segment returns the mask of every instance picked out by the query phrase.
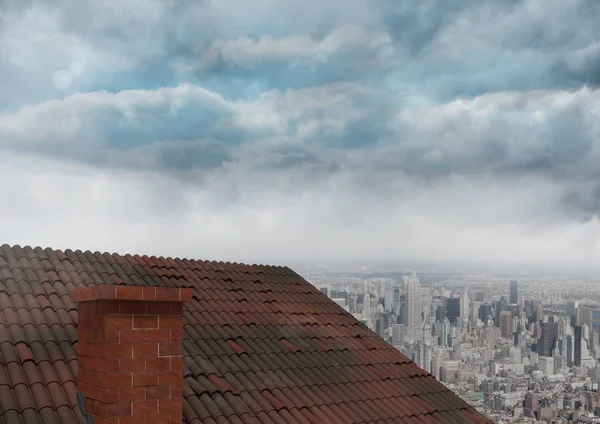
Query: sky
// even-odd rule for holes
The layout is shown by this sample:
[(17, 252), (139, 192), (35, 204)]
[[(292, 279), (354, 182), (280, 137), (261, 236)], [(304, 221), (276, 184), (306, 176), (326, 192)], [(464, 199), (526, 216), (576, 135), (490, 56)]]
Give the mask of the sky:
[(529, 262), (591, 267), (600, 264), (600, 4), (594, 0), (252, 0), (25, 0), (0, 2), (0, 243), (246, 262), (411, 260)]

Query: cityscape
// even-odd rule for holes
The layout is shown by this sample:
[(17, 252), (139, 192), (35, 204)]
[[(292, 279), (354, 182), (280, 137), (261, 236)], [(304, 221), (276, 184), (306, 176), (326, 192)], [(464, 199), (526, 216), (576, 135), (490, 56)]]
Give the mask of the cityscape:
[(600, 423), (600, 0), (283, 0), (114, 0), (0, 1), (0, 375), (0, 424), (551, 424)]
[(373, 277), (374, 272), (359, 274), (307, 273), (307, 278), (331, 299), (481, 412), (498, 423), (599, 423), (599, 400), (600, 364), (596, 359), (600, 351), (600, 292), (597, 281), (552, 279), (547, 277), (531, 277), (515, 280), (473, 275), (424, 274), (422, 279), (415, 270), (399, 272), (395, 278), (388, 270), (385, 277)]

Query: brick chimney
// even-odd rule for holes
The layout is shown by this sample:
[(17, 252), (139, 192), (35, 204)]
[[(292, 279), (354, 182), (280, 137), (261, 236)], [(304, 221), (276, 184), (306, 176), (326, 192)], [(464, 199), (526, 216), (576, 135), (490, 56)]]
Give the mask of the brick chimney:
[(82, 412), (88, 423), (101, 424), (182, 424), (182, 350), (183, 328), (182, 314), (183, 302), (192, 300), (192, 290), (176, 288), (103, 285), (75, 290), (71, 293), (72, 301), (78, 303), (78, 341), (77, 346), (79, 374), (77, 378), (78, 400)]

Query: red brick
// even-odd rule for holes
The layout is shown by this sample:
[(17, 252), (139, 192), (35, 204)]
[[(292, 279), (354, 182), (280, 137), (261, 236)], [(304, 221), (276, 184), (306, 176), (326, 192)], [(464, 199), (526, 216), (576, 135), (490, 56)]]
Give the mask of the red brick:
[(142, 344), (137, 344), (133, 346), (133, 358), (137, 358), (156, 357), (158, 353), (158, 349), (159, 345), (158, 343), (146, 343)]
[(113, 403), (105, 404), (103, 410), (104, 408), (104, 416), (109, 417), (115, 417), (130, 416), (131, 414), (132, 406), (132, 402), (122, 402), (118, 403)]
[(146, 371), (166, 371), (171, 370), (171, 358), (167, 357), (162, 358), (158, 357), (153, 358), (149, 357), (145, 361)]
[(183, 339), (183, 330), (181, 329), (172, 329), (171, 331), (171, 335), (170, 342), (173, 343), (182, 343)]
[(181, 289), (180, 300), (183, 302), (191, 302), (193, 299), (193, 290), (188, 288), (183, 288), (185, 289)]
[(118, 299), (123, 300), (143, 300), (143, 287), (137, 286), (117, 286), (116, 295)]
[(162, 399), (158, 400), (159, 413), (169, 413), (169, 414), (174, 412), (181, 411), (183, 406), (182, 403), (182, 398), (171, 398), (169, 399)]
[(137, 358), (125, 358), (120, 360), (120, 364), (119, 371), (123, 373), (137, 372), (141, 372), (146, 371), (146, 365), (144, 361)]
[[(115, 417), (105, 417), (97, 416), (97, 414), (93, 422), (96, 424), (121, 424), (121, 419), (123, 418)], [(88, 412), (92, 412), (90, 411), (88, 410)]]
[(106, 373), (99, 376), (99, 380), (101, 385), (107, 387), (116, 387), (114, 388), (123, 387), (132, 387), (132, 374), (128, 373)]
[(172, 302), (164, 301), (157, 301), (155, 302), (149, 302), (148, 305), (147, 312), (150, 314), (159, 315), (163, 315), (163, 314), (167, 315), (171, 314), (172, 304)]
[(175, 288), (167, 287), (156, 287), (156, 299), (164, 301), (180, 301), (180, 293), (179, 289)]
[(171, 414), (171, 424), (178, 424), (183, 422), (183, 412), (182, 410), (180, 411), (176, 411), (172, 413)]
[(101, 343), (119, 343), (120, 341), (120, 331), (118, 330), (99, 330), (98, 334), (99, 338), (98, 342)]
[(133, 329), (154, 329), (158, 328), (158, 316), (133, 316)]
[(171, 385), (167, 384), (162, 384), (162, 383), (156, 386), (146, 387), (146, 393), (147, 399), (165, 399), (171, 397), (171, 389), (172, 391)]
[(139, 415), (158, 414), (158, 400), (148, 400), (133, 402), (133, 415)]
[(96, 314), (101, 315), (119, 314), (119, 302), (115, 300), (99, 300), (96, 304)]
[(146, 423), (145, 418), (145, 416), (141, 415), (137, 415), (139, 416), (120, 417), (119, 420), (118, 424), (144, 424)]
[(172, 302), (170, 308), (171, 309), (170, 312), (171, 315), (181, 315), (183, 311), (183, 304), (180, 302)]
[(104, 325), (107, 330), (117, 330), (132, 329), (132, 316), (105, 316), (104, 319)]
[(171, 424), (171, 418), (170, 414), (154, 414), (150, 415), (145, 415), (146, 420), (146, 424)]
[(158, 385), (158, 372), (153, 371), (151, 372), (139, 372), (133, 374), (133, 387), (148, 386), (154, 386)]
[(93, 333), (97, 330), (88, 329), (85, 327), (79, 327), (77, 337), (78, 343), (87, 342), (93, 342), (94, 340), (93, 341), (95, 334)]
[(143, 299), (146, 300), (150, 300), (152, 301), (156, 299), (156, 288), (154, 287), (143, 287)]
[(97, 300), (100, 299), (116, 299), (116, 286), (112, 285), (99, 285), (91, 289), (93, 298)]
[(135, 346), (129, 343), (119, 343), (117, 344), (106, 344), (102, 347), (104, 347), (104, 355), (108, 358), (131, 358), (133, 353), (132, 347)]
[(145, 330), (145, 342), (171, 342), (171, 334), (173, 330)]
[(170, 386), (170, 397), (173, 398), (182, 397), (183, 395), (183, 388), (182, 383), (177, 383)]
[(92, 370), (80, 369), (78, 374), (79, 374), (77, 379), (79, 383), (87, 383), (91, 385), (99, 385), (99, 380), (97, 375), (98, 373), (94, 370)]
[(146, 400), (146, 387), (122, 387), (118, 389), (118, 398), (120, 402), (127, 401), (141, 401)]
[(182, 344), (180, 343), (160, 343), (159, 346), (159, 356), (181, 356), (182, 354)]
[(89, 301), (92, 300), (91, 288), (80, 288), (73, 290), (70, 294), (72, 302), (76, 303)]
[(92, 399), (96, 401), (107, 403), (108, 402), (118, 402), (118, 396), (115, 396), (113, 390), (108, 390), (104, 387), (94, 385), (80, 382), (78, 384), (78, 389), (85, 394), (87, 398)]
[(128, 301), (130, 300), (119, 300), (119, 313), (122, 314), (141, 315), (146, 314), (147, 305), (145, 301), (134, 300)]
[(182, 371), (183, 369), (183, 359), (180, 355), (179, 357), (170, 357), (170, 370), (175, 371)]
[(120, 343), (143, 343), (145, 340), (145, 330), (136, 329), (134, 330), (120, 330)]
[(105, 316), (94, 315), (87, 319), (86, 324), (85, 326), (90, 329), (104, 329), (105, 327)]
[(94, 351), (94, 345), (90, 344), (86, 342), (78, 342), (76, 346), (76, 351), (78, 356), (81, 357), (88, 357), (93, 355)]
[(181, 316), (160, 316), (159, 323), (159, 328), (162, 329), (179, 329), (183, 328), (183, 321)]
[(93, 365), (96, 370), (107, 373), (119, 372), (119, 358), (98, 358), (93, 360)]
[(87, 399), (86, 402), (86, 411), (96, 415), (103, 415), (103, 406), (104, 406), (102, 402), (92, 399)]
[(183, 376), (181, 371), (159, 371), (159, 383), (162, 384), (182, 384)]

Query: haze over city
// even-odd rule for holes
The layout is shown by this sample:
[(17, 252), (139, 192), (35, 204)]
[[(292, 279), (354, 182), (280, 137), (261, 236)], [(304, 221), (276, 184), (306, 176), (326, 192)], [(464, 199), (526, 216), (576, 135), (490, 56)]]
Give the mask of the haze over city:
[(0, 184), (0, 239), (6, 243), (269, 263), (333, 261), (396, 261), (407, 266), (412, 262), (510, 263), (545, 270), (549, 264), (561, 269), (596, 269), (600, 257), (599, 190), (600, 133), (599, 40), (600, 3), (582, 0), (398, 2), (389, 0), (323, 1), (145, 1), (124, 0), (96, 2), (63, 0), (55, 2), (4, 2), (0, 8)]

